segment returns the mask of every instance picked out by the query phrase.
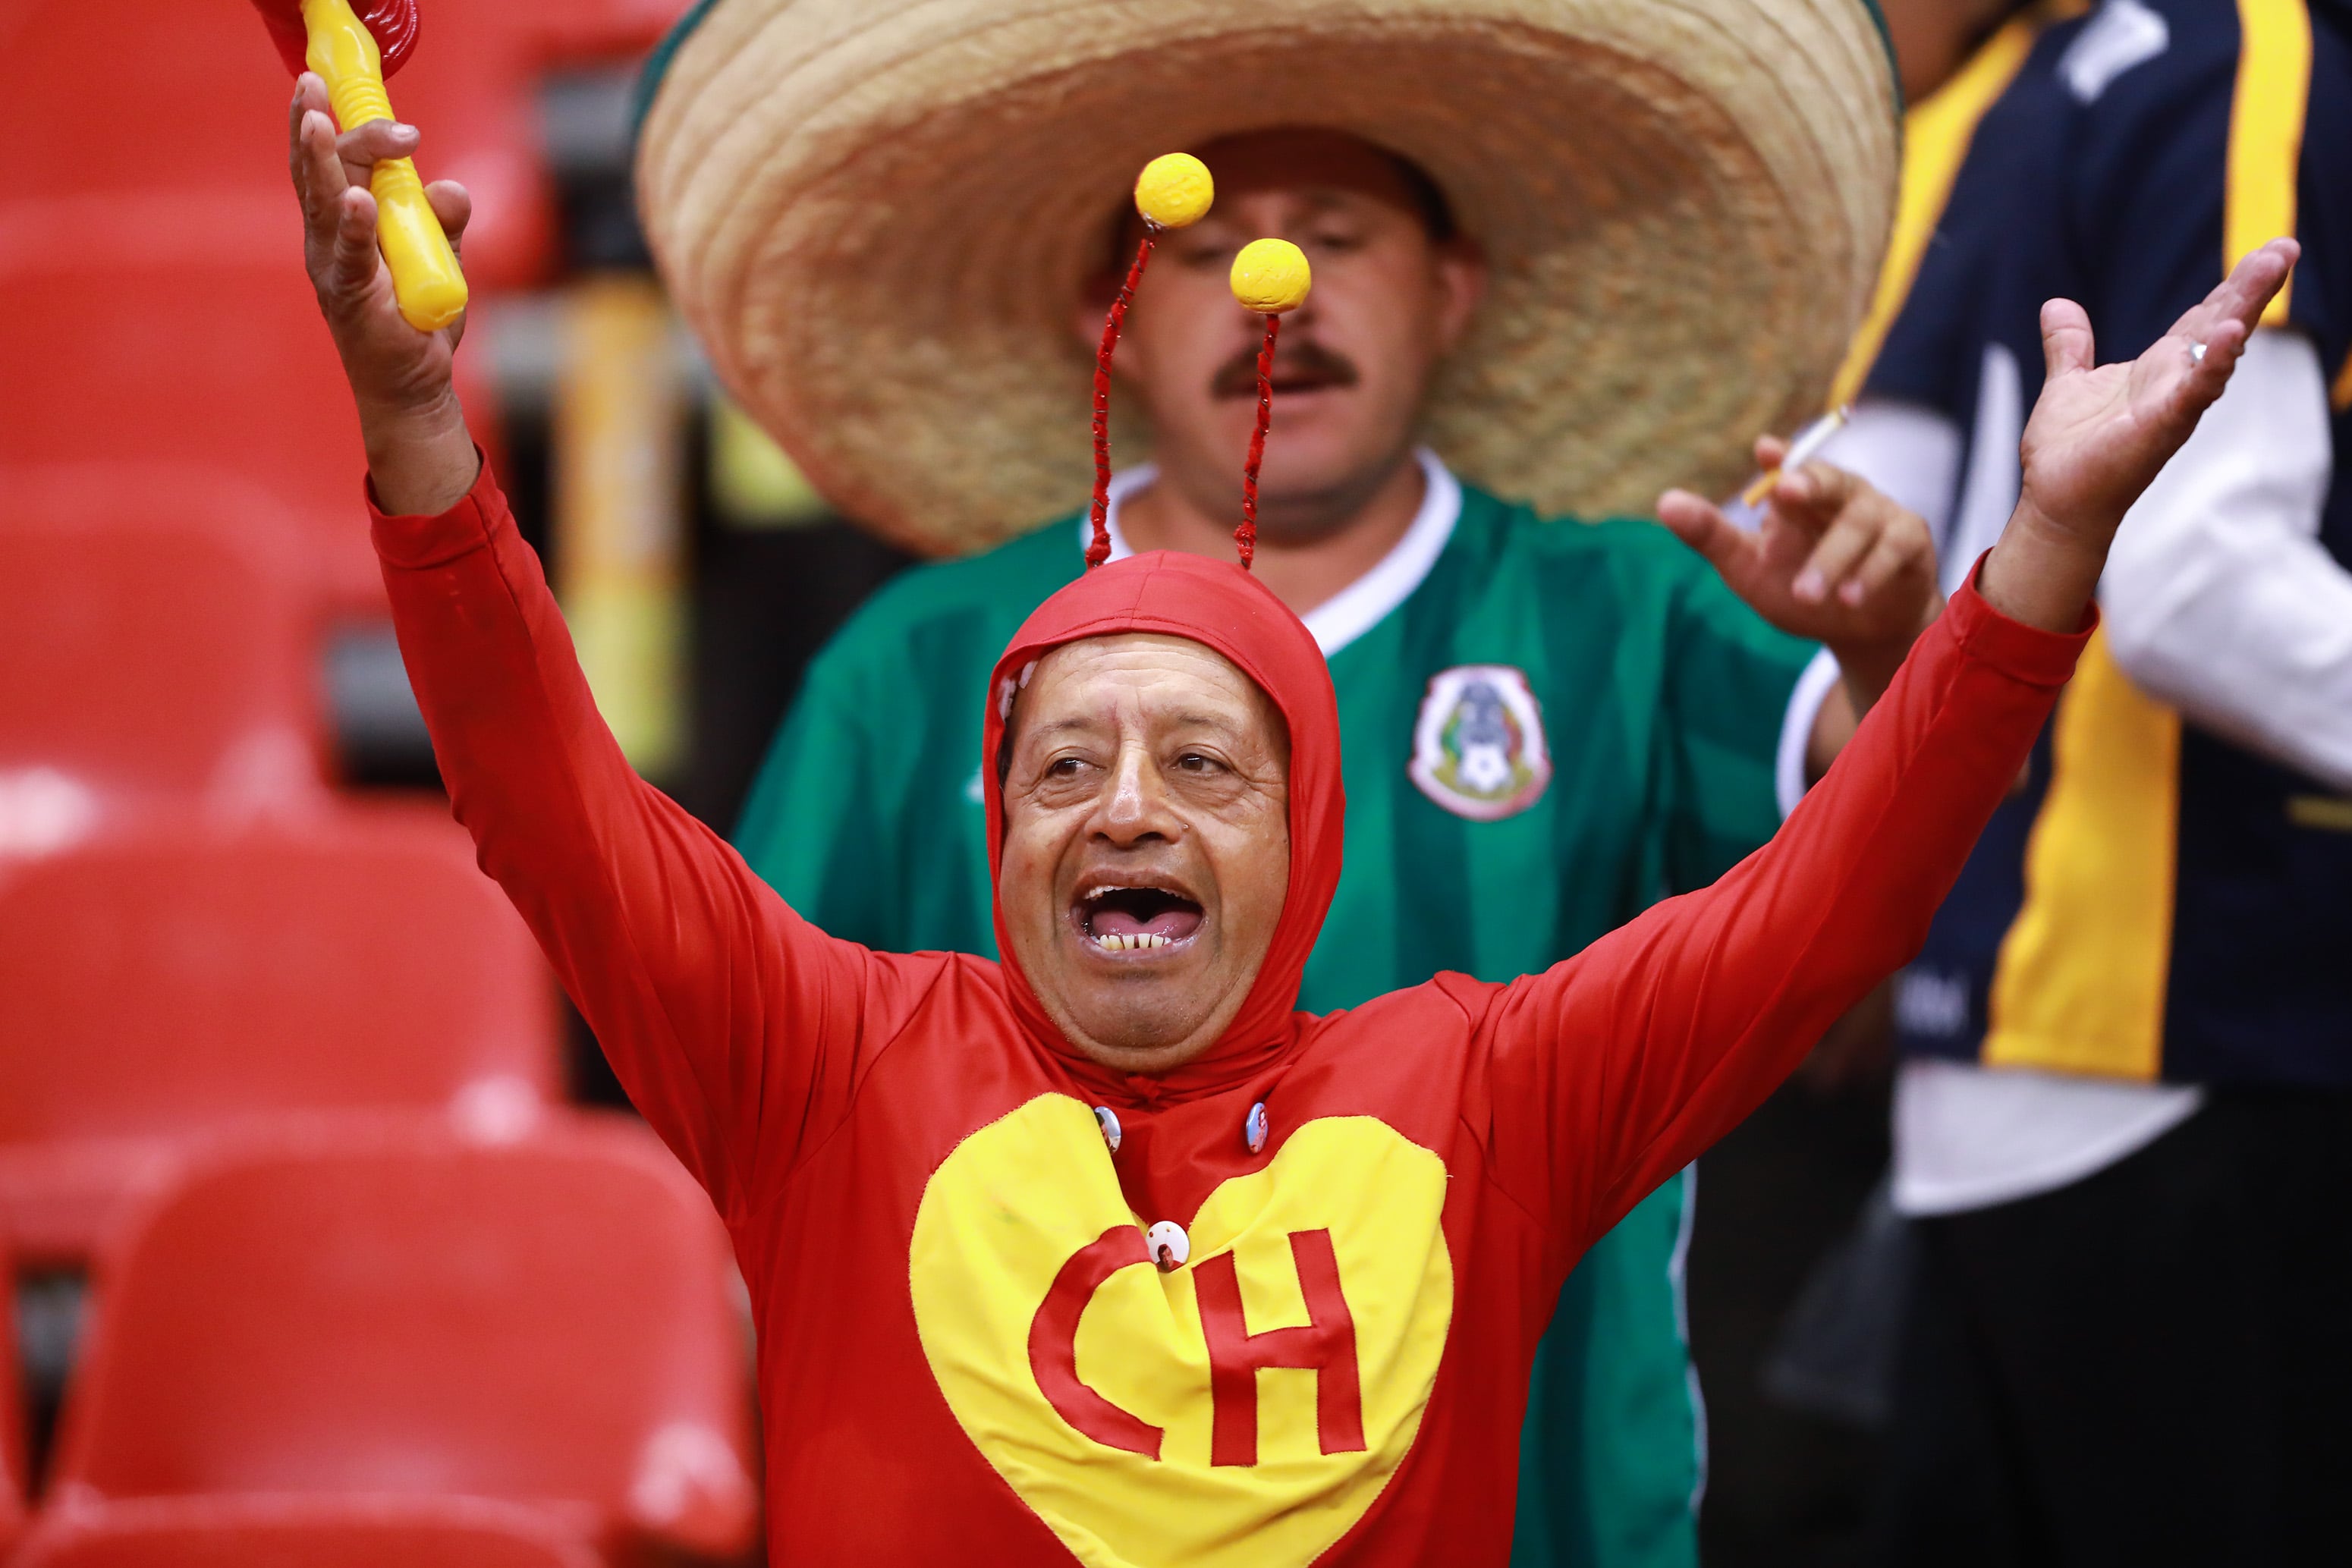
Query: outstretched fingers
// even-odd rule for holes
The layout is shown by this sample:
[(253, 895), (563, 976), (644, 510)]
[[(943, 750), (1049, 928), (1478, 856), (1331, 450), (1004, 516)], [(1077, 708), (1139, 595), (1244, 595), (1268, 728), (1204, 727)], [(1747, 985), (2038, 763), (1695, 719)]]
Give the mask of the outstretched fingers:
[(1692, 492), (1675, 487), (1660, 496), (1656, 509), (1661, 521), (1685, 545), (1709, 562), (1727, 582), (1737, 588), (1753, 570), (1754, 538), (1733, 525), (1715, 503)]
[(2291, 238), (2273, 239), (2242, 258), (2218, 287), (2178, 320), (2168, 336), (2207, 344), (2229, 323), (2235, 322), (2244, 334), (2251, 334), (2259, 323), (2263, 311), (2283, 286), (2300, 255), (2300, 243)]
[(1859, 607), (1871, 598), (1885, 592), (1906, 574), (1922, 570), (1932, 582), (1935, 567), (1933, 545), (1924, 528), (1908, 528), (1889, 526), (1879, 530), (1868, 551), (1839, 588), (1838, 599), (1849, 607)]
[(1859, 592), (1851, 591), (1853, 570), (1871, 552), (1884, 528), (1885, 518), (1875, 493), (1856, 475), (1817, 461), (1781, 479), (1772, 497), (1774, 514), (1814, 539), (1806, 561), (1790, 583), (1790, 595), (1801, 603), (1822, 603), (1836, 589), (1847, 603), (1859, 602)]
[(2153, 345), (2134, 368), (2135, 404), (2184, 439), (2198, 417), (2221, 396), (2266, 307), (2283, 287), (2299, 255), (2299, 246), (2292, 238), (2272, 241), (2243, 258), (2206, 298), (2181, 317), (2164, 339)]
[(2045, 302), (2041, 310), (2040, 324), (2045, 357), (2045, 377), (2053, 382), (2064, 375), (2087, 371), (2095, 366), (2095, 342), (2087, 313), (2074, 300), (2054, 298)]

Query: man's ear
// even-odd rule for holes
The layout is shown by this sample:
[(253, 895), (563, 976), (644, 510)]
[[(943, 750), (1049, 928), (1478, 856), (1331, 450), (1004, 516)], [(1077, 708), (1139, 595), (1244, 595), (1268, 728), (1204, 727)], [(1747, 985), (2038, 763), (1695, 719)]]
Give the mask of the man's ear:
[[(1122, 280), (1106, 274), (1098, 274), (1084, 287), (1068, 319), (1075, 337), (1091, 364), (1098, 350), (1108, 314)], [(1121, 335), (1114, 360), (1114, 374), (1123, 384), (1134, 385), (1137, 361), (1143, 351), (1130, 332)]]
[(1434, 261), (1439, 298), (1438, 320), (1441, 352), (1451, 352), (1466, 332), (1485, 295), (1490, 270), (1483, 249), (1467, 236), (1455, 236), (1436, 247)]
[(1089, 277), (1079, 292), (1067, 319), (1076, 340), (1082, 345), (1090, 359), (1097, 349), (1108, 312), (1116, 297), (1118, 280), (1098, 273)]

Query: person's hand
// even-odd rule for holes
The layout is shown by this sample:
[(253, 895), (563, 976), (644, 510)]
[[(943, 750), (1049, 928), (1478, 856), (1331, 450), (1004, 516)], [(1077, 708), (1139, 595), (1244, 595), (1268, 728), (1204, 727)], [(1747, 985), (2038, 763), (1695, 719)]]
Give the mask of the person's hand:
[(2052, 299), (2041, 311), (2047, 376), (2021, 442), (2021, 500), (2047, 520), (2105, 545), (2126, 511), (2192, 432), (2203, 411), (2219, 397), (2265, 305), (2283, 285), (2300, 251), (2296, 241), (2281, 238), (2257, 250), (2141, 356), (2129, 363), (2095, 366), (2093, 329), (2084, 308), (2070, 299)]
[(2047, 376), (2021, 442), (2021, 487), (2020, 503), (1981, 577), (1980, 591), (2006, 614), (2053, 631), (2072, 631), (2080, 620), (2120, 521), (2221, 394), (2265, 305), (2280, 290), (2301, 252), (2295, 240), (2277, 238), (2243, 258), (2226, 279), (2133, 362), (2096, 366), (2092, 326), (2081, 305), (2053, 298), (2041, 311)]
[[(1817, 461), (1778, 476), (1762, 525), (1752, 533), (1734, 526), (1713, 502), (1687, 491), (1669, 490), (1658, 501), (1659, 517), (1675, 534), (1710, 562), (1729, 588), (1768, 622), (1786, 632), (1829, 645), (1849, 674), (1863, 678), (1857, 706), (1865, 706), (1941, 606), (1933, 542), (1925, 522), (1856, 476)], [(1755, 459), (1767, 471), (1780, 465), (1788, 444), (1769, 435), (1756, 442)]]
[[(353, 394), (380, 501), (391, 511), (436, 513), (456, 503), (471, 486), (478, 463), (452, 384), (453, 355), (463, 330), (463, 319), (438, 332), (420, 332), (401, 318), (376, 238), (377, 206), (366, 183), (376, 160), (413, 155), (419, 141), (414, 128), (390, 121), (373, 121), (337, 136), (322, 78), (307, 71), (299, 78), (289, 114), (289, 170), (304, 217), (306, 266)], [(429, 201), (454, 246), (459, 245), (472, 205), (463, 187), (446, 180), (426, 186)]]

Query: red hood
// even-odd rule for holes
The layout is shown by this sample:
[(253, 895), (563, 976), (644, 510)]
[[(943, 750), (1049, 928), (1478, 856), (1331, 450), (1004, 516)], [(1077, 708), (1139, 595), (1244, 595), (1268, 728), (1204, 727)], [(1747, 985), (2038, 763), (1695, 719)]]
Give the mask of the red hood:
[(1011, 696), (1024, 669), (1056, 646), (1086, 638), (1133, 632), (1174, 635), (1201, 643), (1230, 659), (1270, 696), (1286, 719), (1290, 741), (1289, 800), (1290, 867), (1285, 905), (1260, 973), (1242, 1009), (1220, 1040), (1199, 1059), (1149, 1083), (1130, 1081), (1094, 1065), (1066, 1040), (1037, 1000), (1013, 953), (1000, 898), (993, 903), (997, 944), (1010, 998), (1030, 1033), (1068, 1061), (1083, 1081), (1124, 1085), (1150, 1096), (1217, 1088), (1248, 1076), (1281, 1055), (1297, 1037), (1296, 1003), (1304, 967), (1328, 912), (1340, 873), (1344, 814), (1336, 703), (1325, 660), (1312, 636), (1293, 612), (1239, 565), (1173, 551), (1154, 551), (1092, 570), (1044, 602), (1025, 622), (999, 660), (990, 684), (981, 771), (988, 816), (992, 889), (1001, 872), (1003, 808), (997, 764)]

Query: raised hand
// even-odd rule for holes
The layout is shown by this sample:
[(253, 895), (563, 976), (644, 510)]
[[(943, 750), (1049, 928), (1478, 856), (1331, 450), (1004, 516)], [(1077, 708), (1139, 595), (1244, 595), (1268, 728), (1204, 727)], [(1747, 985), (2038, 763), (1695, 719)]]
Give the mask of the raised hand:
[[(1830, 645), (1851, 677), (1860, 679), (1856, 707), (1866, 706), (1941, 605), (1932, 539), (1924, 521), (1854, 475), (1817, 461), (1781, 474), (1770, 492), (1762, 526), (1751, 533), (1733, 525), (1715, 504), (1685, 490), (1669, 490), (1658, 501), (1659, 517), (1676, 536), (1707, 559), (1727, 585), (1766, 621), (1787, 632)], [(1780, 466), (1787, 444), (1769, 435), (1756, 443), (1755, 458), (1767, 470)]]
[[(401, 318), (376, 239), (376, 204), (367, 186), (370, 170), (378, 159), (414, 155), (419, 141), (414, 127), (375, 120), (337, 136), (323, 82), (313, 73), (299, 77), (289, 112), (289, 171), (304, 216), (306, 266), (352, 389), (379, 497), (389, 510), (439, 512), (464, 497), (478, 466), (452, 383), (453, 355), (463, 331), (464, 319), (436, 332), (420, 332)], [(446, 180), (427, 186), (427, 196), (454, 246), (459, 243), (472, 206), (463, 187)]]
[(2082, 615), (2124, 516), (2193, 430), (2203, 412), (2220, 396), (2265, 305), (2279, 291), (2301, 252), (2295, 240), (2278, 238), (2246, 256), (2220, 286), (2133, 362), (2096, 366), (2092, 329), (2084, 308), (2071, 300), (2051, 299), (2041, 312), (2047, 377), (2022, 436), (2021, 501), (1983, 574), (1979, 589), (2005, 613), (2053, 630), (2072, 630)]
[(2054, 523), (2110, 537), (2126, 511), (2191, 433), (2203, 411), (2219, 397), (2264, 307), (2284, 283), (2300, 251), (2295, 240), (2274, 240), (2244, 259), (2220, 286), (2135, 361), (2096, 367), (2092, 327), (2083, 307), (2068, 299), (2051, 299), (2042, 310), (2047, 376), (2021, 440), (2022, 500)]

